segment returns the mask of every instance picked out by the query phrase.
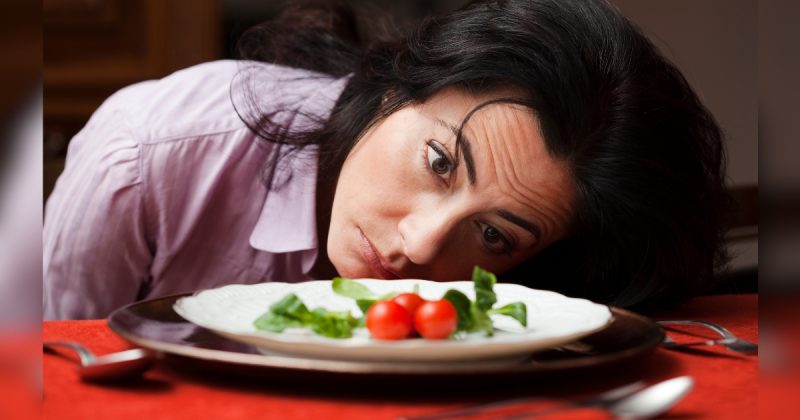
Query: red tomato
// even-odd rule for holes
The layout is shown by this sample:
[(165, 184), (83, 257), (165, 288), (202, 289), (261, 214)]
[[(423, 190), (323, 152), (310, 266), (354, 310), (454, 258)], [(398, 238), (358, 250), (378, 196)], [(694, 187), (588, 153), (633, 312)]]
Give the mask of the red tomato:
[(392, 300), (397, 303), (404, 307), (408, 312), (408, 313), (413, 315), (415, 313), (419, 306), (423, 304), (425, 300), (415, 293), (403, 293), (394, 297)]
[(403, 339), (409, 336), (413, 330), (412, 317), (404, 307), (393, 301), (388, 300), (377, 302), (371, 306), (367, 312), (366, 319), (366, 325), (371, 334), (374, 338), (381, 339), (392, 340)]
[(429, 339), (444, 339), (450, 336), (456, 330), (458, 318), (456, 310), (449, 301), (443, 299), (436, 301), (429, 301), (422, 304), (414, 314), (414, 326), (417, 332), (423, 337)]

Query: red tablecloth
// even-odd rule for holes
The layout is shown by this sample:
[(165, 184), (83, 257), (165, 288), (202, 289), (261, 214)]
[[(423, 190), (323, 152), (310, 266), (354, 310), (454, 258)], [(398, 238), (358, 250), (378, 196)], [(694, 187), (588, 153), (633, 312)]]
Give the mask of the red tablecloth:
[[(161, 363), (146, 373), (144, 380), (128, 385), (106, 386), (82, 383), (77, 376), (74, 363), (62, 357), (45, 353), (43, 361), (44, 400), (43, 407), (44, 419), (133, 419), (144, 420), (173, 419), (349, 419), (379, 419), (424, 414), (471, 405), (481, 399), (474, 393), (460, 397), (451, 393), (444, 395), (394, 392), (385, 394), (348, 392), (330, 383), (331, 392), (286, 390), (272, 384), (267, 387), (240, 385), (230, 380), (204, 377)], [(608, 375), (580, 384), (561, 381), (544, 385), (547, 395), (570, 398), (593, 393), (636, 379), (653, 382), (681, 375), (692, 375), (696, 380), (693, 392), (669, 412), (664, 418), (752, 419), (757, 417), (758, 385), (758, 356), (737, 355), (718, 346), (703, 348), (703, 352), (685, 353), (661, 349), (629, 366), (623, 365)], [(656, 318), (702, 319), (723, 324), (742, 338), (758, 342), (758, 295), (729, 295), (697, 298), (678, 307), (647, 314)], [(69, 339), (82, 342), (97, 353), (102, 354), (127, 348), (128, 344), (109, 329), (104, 320), (44, 322), (43, 340)], [(551, 418), (609, 418), (604, 412), (586, 409), (546, 417)], [(533, 392), (543, 389), (543, 384), (534, 384)], [(503, 397), (495, 392), (491, 398)], [(508, 392), (516, 396), (520, 392)]]

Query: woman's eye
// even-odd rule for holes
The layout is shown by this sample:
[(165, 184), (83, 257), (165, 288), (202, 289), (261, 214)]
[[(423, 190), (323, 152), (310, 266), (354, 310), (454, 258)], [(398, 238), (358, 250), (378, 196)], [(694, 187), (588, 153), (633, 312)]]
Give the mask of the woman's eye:
[(448, 175), (453, 169), (453, 164), (444, 151), (432, 141), (430, 141), (427, 146), (427, 158), (430, 169), (436, 174), (441, 176)]
[(490, 225), (483, 224), (481, 225), (482, 233), (482, 240), (486, 248), (493, 253), (501, 253), (510, 254), (512, 249), (510, 241), (496, 228)]

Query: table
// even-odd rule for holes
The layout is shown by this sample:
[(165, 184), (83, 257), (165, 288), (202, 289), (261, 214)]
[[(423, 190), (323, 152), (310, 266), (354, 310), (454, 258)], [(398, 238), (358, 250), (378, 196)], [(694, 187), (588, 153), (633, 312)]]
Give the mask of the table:
[[(387, 392), (371, 392), (367, 390), (344, 390), (334, 384), (317, 384), (311, 389), (286, 388), (263, 377), (263, 383), (239, 382), (230, 378), (209, 376), (187, 371), (160, 361), (137, 383), (111, 386), (83, 383), (77, 376), (74, 363), (66, 358), (48, 354), (43, 355), (44, 419), (135, 419), (139, 420), (182, 419), (387, 419), (403, 416), (433, 413), (506, 397), (537, 394), (561, 399), (586, 396), (635, 380), (643, 380), (650, 383), (680, 375), (692, 375), (696, 380), (694, 391), (669, 412), (665, 418), (749, 419), (758, 416), (758, 355), (737, 355), (718, 345), (690, 353), (659, 349), (649, 355), (598, 376), (557, 379), (509, 390), (489, 383), (483, 391), (463, 394), (427, 389)], [(698, 297), (676, 307), (645, 312), (653, 318), (700, 319), (720, 323), (744, 339), (758, 343), (758, 296), (754, 294)], [(110, 330), (103, 319), (80, 321), (51, 321), (43, 323), (43, 340), (79, 340), (99, 355), (124, 349), (130, 346)], [(584, 409), (541, 418), (603, 419), (609, 416), (599, 410)], [(553, 405), (556, 400), (548, 400), (535, 406)], [(678, 338), (682, 333), (669, 332)]]

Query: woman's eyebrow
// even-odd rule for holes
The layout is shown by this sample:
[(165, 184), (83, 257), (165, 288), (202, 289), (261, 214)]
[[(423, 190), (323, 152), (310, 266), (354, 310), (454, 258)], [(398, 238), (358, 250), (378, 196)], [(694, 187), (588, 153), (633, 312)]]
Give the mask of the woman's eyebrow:
[[(463, 153), (466, 168), (469, 181), (472, 186), (476, 183), (476, 174), (474, 168), (474, 162), (470, 147), (471, 140), (462, 131), (460, 139), (463, 141), (458, 141), (458, 137), (459, 127), (440, 119), (435, 119), (435, 123), (449, 129), (456, 137), (457, 141), (457, 145)], [(502, 209), (495, 211), (497, 215), (521, 227), (533, 235), (537, 242), (541, 239), (541, 230), (537, 225), (522, 218), (511, 212)]]
[(501, 217), (521, 227), (529, 232), (533, 235), (537, 242), (539, 242), (541, 235), (541, 229), (537, 225), (526, 220), (508, 211), (500, 209), (502, 210), (496, 210), (496, 214)]
[(462, 130), (460, 137), (459, 136), (459, 127), (438, 118), (435, 119), (435, 123), (448, 129), (453, 133), (456, 138), (456, 147), (463, 153), (466, 170), (469, 183), (473, 186), (476, 182), (476, 172), (474, 168), (474, 162), (470, 147), (471, 141)]

